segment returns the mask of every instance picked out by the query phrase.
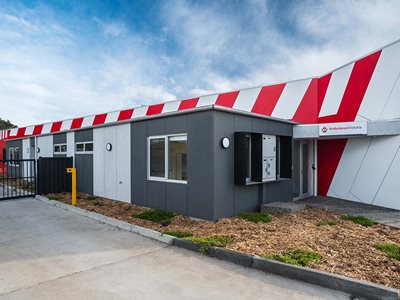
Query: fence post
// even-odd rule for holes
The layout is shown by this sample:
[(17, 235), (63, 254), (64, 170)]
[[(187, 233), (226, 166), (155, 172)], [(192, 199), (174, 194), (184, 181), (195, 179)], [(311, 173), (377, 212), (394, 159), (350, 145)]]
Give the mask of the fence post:
[(72, 177), (72, 205), (75, 206), (76, 206), (77, 195), (76, 194), (76, 168), (67, 168), (67, 173), (71, 173)]

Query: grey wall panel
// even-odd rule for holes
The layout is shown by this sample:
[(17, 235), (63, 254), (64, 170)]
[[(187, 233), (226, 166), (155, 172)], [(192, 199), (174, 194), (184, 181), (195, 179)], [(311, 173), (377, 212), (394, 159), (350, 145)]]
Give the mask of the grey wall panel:
[(91, 194), (93, 194), (93, 155), (91, 154), (77, 154), (75, 157), (75, 163), (77, 178), (77, 191), (86, 193)]
[(234, 119), (235, 131), (250, 132), (252, 131), (253, 127), (253, 121), (252, 119), (245, 116), (239, 115), (237, 115)]
[(147, 136), (151, 136), (162, 135), (166, 133), (165, 130), (165, 126), (166, 118), (162, 118), (158, 119), (155, 119), (150, 121), (146, 121), (147, 125)]
[(139, 205), (148, 206), (147, 203), (147, 125), (145, 121), (140, 122), (135, 122), (131, 123), (131, 202)]
[(281, 125), (282, 127), (281, 135), (286, 136), (293, 136), (293, 125), (289, 124), (282, 123)]
[(85, 129), (87, 130), (83, 130), (77, 131), (75, 133), (75, 143), (78, 142), (94, 141), (93, 140), (93, 129)]
[(166, 118), (166, 121), (165, 126), (166, 130), (165, 130), (168, 134), (179, 133), (183, 133), (187, 132), (187, 125), (188, 115), (183, 115), (179, 116)]
[(148, 181), (147, 184), (147, 202), (148, 206), (154, 208), (164, 210), (166, 210), (166, 183), (164, 182), (152, 181)]
[(188, 203), (187, 199), (188, 189), (186, 184), (171, 184), (167, 183), (166, 186), (166, 209), (169, 211), (175, 212), (180, 214), (187, 215), (188, 213)]
[(67, 142), (67, 138), (66, 133), (60, 133), (58, 134), (54, 134), (53, 137), (53, 145), (58, 144), (65, 144)]
[[(214, 161), (214, 202), (215, 218), (219, 218), (228, 215), (234, 215), (235, 211), (234, 178), (234, 147), (233, 143), (234, 139), (235, 123), (235, 116), (231, 114), (222, 113), (224, 114), (214, 114), (214, 135), (212, 145), (213, 143)], [(221, 145), (221, 141), (223, 137), (228, 137), (232, 143), (227, 149), (223, 148)]]
[(188, 214), (197, 218), (210, 219), (214, 219), (214, 207), (213, 184), (214, 180), (213, 169), (213, 143), (212, 139), (213, 135), (213, 111), (207, 111), (188, 115), (188, 164), (187, 168), (188, 178)]
[[(234, 131), (245, 131), (276, 135), (292, 135), (292, 125), (272, 120), (268, 120), (245, 116), (224, 112), (216, 111), (214, 114), (214, 139), (213, 143), (214, 149), (214, 174), (215, 178), (214, 187), (215, 218), (234, 215), (244, 211), (257, 210), (262, 203), (277, 201), (292, 201), (292, 185), (291, 180), (285, 180), (245, 186), (239, 186), (234, 184), (234, 145), (234, 141), (233, 137)], [(225, 136), (229, 137), (231, 141), (231, 146), (224, 150), (220, 145), (220, 140)]]

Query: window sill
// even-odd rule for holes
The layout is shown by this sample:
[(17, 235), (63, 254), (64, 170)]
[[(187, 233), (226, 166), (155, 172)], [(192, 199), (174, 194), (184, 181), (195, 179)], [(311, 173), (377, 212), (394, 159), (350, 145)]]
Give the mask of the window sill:
[(273, 180), (261, 181), (263, 182), (250, 181), (246, 182), (245, 186), (257, 185), (271, 183), (275, 182), (288, 181), (293, 179), (291, 178), (278, 178), (280, 179)]
[(176, 180), (161, 178), (156, 178), (152, 177), (147, 179), (148, 181), (152, 181), (168, 183), (186, 184), (187, 184), (187, 181), (180, 180)]

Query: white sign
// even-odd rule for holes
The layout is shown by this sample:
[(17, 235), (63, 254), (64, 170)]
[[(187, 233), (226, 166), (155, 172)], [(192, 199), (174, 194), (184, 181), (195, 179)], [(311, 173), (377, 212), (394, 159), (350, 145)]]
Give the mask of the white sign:
[(335, 123), (319, 124), (319, 136), (338, 136), (359, 135), (366, 135), (367, 133), (367, 122), (365, 121), (358, 121), (356, 122), (349, 122)]

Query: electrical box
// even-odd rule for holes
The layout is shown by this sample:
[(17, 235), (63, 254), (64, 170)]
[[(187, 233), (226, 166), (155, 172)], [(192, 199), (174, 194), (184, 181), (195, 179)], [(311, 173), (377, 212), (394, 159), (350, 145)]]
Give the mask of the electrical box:
[(262, 181), (276, 180), (276, 136), (268, 135), (263, 135), (262, 138), (262, 163), (263, 167), (262, 172)]

